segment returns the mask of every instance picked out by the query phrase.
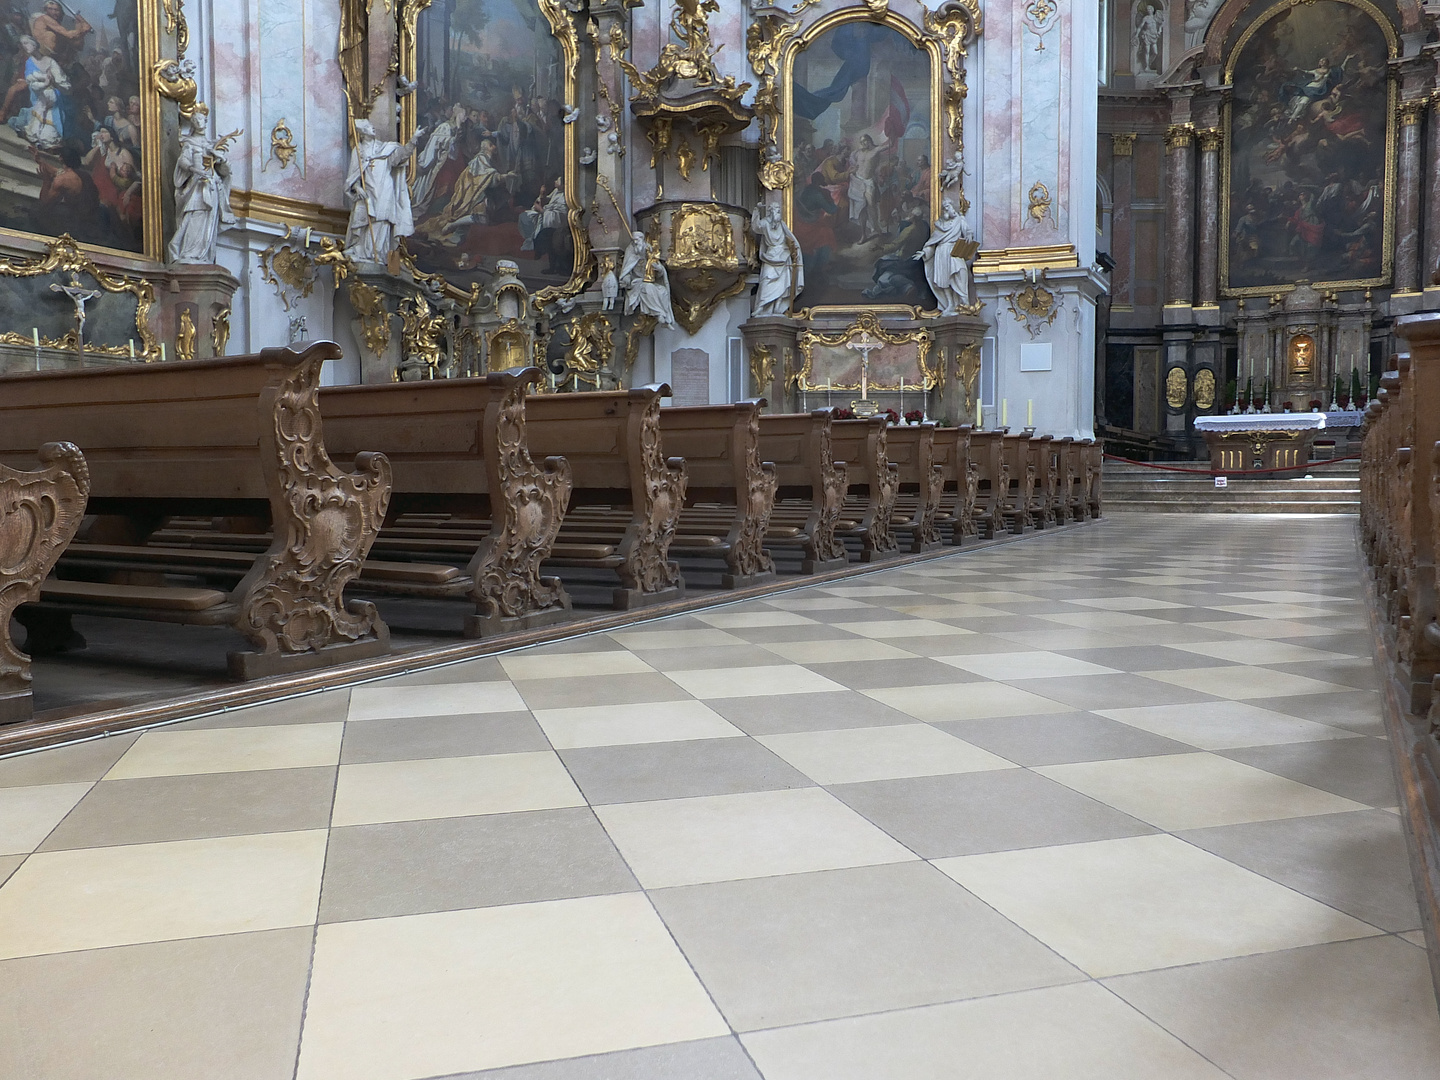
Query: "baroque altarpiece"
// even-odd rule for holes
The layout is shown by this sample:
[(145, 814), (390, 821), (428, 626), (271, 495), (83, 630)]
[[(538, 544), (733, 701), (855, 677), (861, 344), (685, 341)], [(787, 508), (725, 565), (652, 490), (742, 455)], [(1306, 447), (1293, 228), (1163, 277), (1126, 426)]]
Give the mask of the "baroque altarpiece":
[[(1090, 226), (1092, 187), (1079, 164), (1095, 151), (1095, 101), (1074, 73), (1092, 62), (1099, 16), (1036, 0), (977, 1), (705, 0), (256, 0), (189, 8), (184, 0), (3, 1), (0, 60), (11, 68), (0, 131), (0, 355), (6, 368), (191, 359), (332, 337), (344, 348), (325, 378), (345, 383), (466, 377), (528, 364), (542, 368), (548, 393), (668, 382), (677, 405), (765, 397), (776, 412), (836, 407), (996, 425), (1021, 417), (1054, 434), (1090, 435), (1096, 301), (1106, 287)], [(984, 27), (998, 19), (1019, 29), (991, 44)]]

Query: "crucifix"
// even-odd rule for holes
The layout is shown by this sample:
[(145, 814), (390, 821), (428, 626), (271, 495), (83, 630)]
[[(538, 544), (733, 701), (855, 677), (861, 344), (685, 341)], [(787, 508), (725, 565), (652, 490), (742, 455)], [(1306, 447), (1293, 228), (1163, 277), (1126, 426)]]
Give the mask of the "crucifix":
[(861, 356), (861, 400), (868, 400), (868, 369), (870, 353), (883, 347), (883, 343), (872, 339), (867, 331), (861, 331), (860, 335), (846, 343), (846, 347), (858, 351)]
[(84, 347), (84, 328), (86, 320), (86, 304), (102, 296), (101, 290), (86, 290), (72, 271), (69, 285), (65, 286), (58, 283), (50, 283), (50, 291), (58, 293), (62, 293), (69, 297), (75, 308), (77, 343), (77, 351), (83, 355)]

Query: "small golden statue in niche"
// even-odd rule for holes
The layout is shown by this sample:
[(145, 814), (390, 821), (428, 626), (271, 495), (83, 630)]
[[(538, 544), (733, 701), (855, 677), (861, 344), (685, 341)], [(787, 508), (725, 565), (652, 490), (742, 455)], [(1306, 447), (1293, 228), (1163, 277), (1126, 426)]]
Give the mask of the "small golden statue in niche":
[(1290, 340), (1288, 348), (1288, 357), (1289, 373), (1292, 378), (1307, 378), (1313, 375), (1315, 366), (1315, 340), (1310, 334), (1301, 333), (1293, 336)]

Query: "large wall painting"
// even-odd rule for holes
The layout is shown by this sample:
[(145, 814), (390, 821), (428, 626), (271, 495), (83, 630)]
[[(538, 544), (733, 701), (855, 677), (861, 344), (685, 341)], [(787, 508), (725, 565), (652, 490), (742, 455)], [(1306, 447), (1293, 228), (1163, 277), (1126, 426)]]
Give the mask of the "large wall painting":
[(424, 130), (411, 177), (415, 231), (406, 244), (422, 269), (461, 283), (494, 271), (497, 259), (513, 259), (529, 289), (565, 288), (577, 271), (577, 239), (583, 244), (574, 185), (577, 169), (572, 128), (563, 122), (564, 109), (575, 97), (574, 33), (565, 11), (553, 0), (434, 0), (417, 13), (411, 62), (417, 89), (409, 114)]
[(938, 204), (938, 176), (933, 166), (939, 155), (940, 127), (934, 123), (938, 86), (936, 57), (909, 24), (894, 18), (875, 23), (852, 15), (843, 21), (822, 20), (790, 51), (785, 99), (786, 144), (795, 167), (794, 183), (787, 193), (786, 210), (804, 257), (806, 287), (796, 302), (799, 307), (873, 308), (900, 305), (933, 309), (936, 304), (915, 254), (923, 248)]
[(1256, 22), (1242, 36), (1230, 58), (1226, 79), (1235, 87), (1228, 111), (1222, 222), (1222, 281), (1230, 295), (1261, 294), (1298, 281), (1349, 286), (1386, 285), (1391, 272), (1394, 147), (1392, 88), (1386, 66), (1395, 49), (1394, 34), (1378, 10), (1364, 0), (1317, 0), (1282, 6)]
[(140, 73), (148, 70), (155, 50), (156, 13), (154, 0), (0, 0), (0, 73), (5, 89), (0, 114), (0, 227), (52, 237), (68, 234), (79, 242), (134, 253), (158, 254), (158, 100)]

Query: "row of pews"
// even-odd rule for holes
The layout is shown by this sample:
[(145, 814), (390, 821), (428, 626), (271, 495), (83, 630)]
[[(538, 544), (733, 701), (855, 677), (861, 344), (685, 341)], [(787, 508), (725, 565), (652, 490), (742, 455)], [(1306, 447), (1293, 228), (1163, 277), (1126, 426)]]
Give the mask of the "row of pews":
[(1405, 316), (1396, 323), (1396, 367), (1382, 376), (1379, 393), (1367, 406), (1362, 429), (1360, 538), (1372, 576), (1372, 618), (1385, 683), (1383, 699), (1422, 915), (1428, 937), (1435, 988), (1440, 993), (1440, 799), (1440, 630), (1436, 566), (1440, 524), (1440, 313)]
[[(71, 620), (86, 615), (232, 628), (250, 644), (227, 655), (232, 678), (251, 679), (374, 657), (392, 648), (377, 597), (450, 601), (466, 635), (479, 638), (571, 619), (572, 593), (615, 609), (632, 609), (683, 596), (686, 576), (717, 575), (721, 589), (763, 585), (784, 571), (812, 574), (999, 534), (1047, 528), (1100, 515), (1100, 448), (1095, 442), (920, 424), (889, 428), (883, 419), (834, 420), (829, 412), (765, 416), (763, 401), (690, 408), (661, 408), (667, 386), (572, 394), (530, 394), (542, 375), (530, 367), (470, 379), (320, 389), (321, 365), (341, 355), (333, 343), (222, 360), (19, 374), (0, 378), (0, 723), (31, 716), (29, 657), (84, 646)], [(11, 638), (11, 615), (25, 630), (24, 653)]]

